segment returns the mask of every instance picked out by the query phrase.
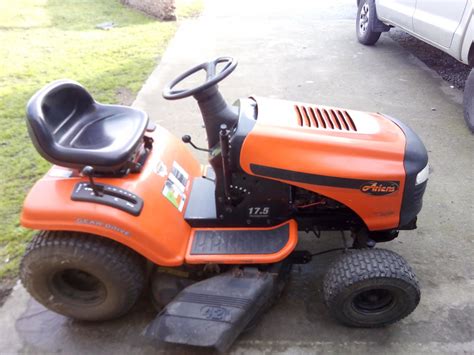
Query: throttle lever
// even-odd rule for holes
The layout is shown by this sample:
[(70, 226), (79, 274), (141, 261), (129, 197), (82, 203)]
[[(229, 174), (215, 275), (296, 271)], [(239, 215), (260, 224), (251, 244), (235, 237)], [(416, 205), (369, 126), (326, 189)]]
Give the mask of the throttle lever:
[(181, 138), (184, 143), (189, 144), (195, 149), (201, 151), (207, 152), (210, 153), (211, 151), (210, 149), (200, 148), (198, 147), (192, 142), (191, 137), (190, 135), (183, 135), (182, 138)]

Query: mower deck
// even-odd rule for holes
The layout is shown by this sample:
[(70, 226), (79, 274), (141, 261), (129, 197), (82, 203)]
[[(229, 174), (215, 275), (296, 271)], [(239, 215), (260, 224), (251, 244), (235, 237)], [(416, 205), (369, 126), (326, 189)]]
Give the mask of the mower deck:
[(282, 268), (276, 273), (258, 271), (256, 267), (255, 268), (235, 269), (192, 285), (183, 290), (172, 302), (168, 304), (146, 330), (146, 335), (151, 338), (170, 343), (214, 348), (220, 351), (226, 351), (243, 330), (248, 326), (250, 322), (264, 312), (272, 303), (282, 288), (277, 285), (286, 278), (277, 277), (286, 274), (289, 269)]

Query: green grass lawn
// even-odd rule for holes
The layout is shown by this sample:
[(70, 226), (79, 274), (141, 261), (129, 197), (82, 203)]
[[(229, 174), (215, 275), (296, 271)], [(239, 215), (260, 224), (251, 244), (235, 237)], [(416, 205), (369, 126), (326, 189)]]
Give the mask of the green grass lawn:
[[(159, 60), (169, 40), (173, 35), (177, 26), (175, 22), (160, 22), (123, 6), (118, 0), (19, 0), (18, 1), (0, 1), (0, 222), (2, 227), (0, 237), (0, 279), (16, 276), (20, 257), (31, 235), (30, 231), (19, 226), (19, 215), (23, 199), (31, 186), (51, 165), (39, 156), (30, 142), (25, 125), (25, 105), (33, 93), (47, 83), (58, 78), (70, 78), (82, 83), (98, 101), (109, 103), (130, 103)], [(177, 17), (196, 16), (202, 8), (202, 0), (177, 0)], [(108, 31), (96, 29), (96, 24), (113, 21), (117, 26)]]

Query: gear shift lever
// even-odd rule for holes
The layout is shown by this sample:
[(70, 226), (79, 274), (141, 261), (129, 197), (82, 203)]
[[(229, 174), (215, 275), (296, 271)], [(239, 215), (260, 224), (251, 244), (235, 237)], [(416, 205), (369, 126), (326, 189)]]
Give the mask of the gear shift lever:
[(82, 169), (81, 173), (83, 176), (87, 176), (89, 178), (89, 182), (91, 187), (93, 191), (96, 196), (102, 196), (102, 193), (100, 192), (100, 188), (96, 185), (93, 179), (94, 172), (94, 168), (91, 166), (86, 166)]

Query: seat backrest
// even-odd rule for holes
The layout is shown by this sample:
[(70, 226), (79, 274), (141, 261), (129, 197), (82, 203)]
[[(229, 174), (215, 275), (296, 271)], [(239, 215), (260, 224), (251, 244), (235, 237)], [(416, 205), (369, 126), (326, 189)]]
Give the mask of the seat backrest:
[(36, 148), (41, 155), (50, 161), (48, 154), (44, 151), (50, 146), (54, 144), (60, 144), (60, 139), (64, 134), (84, 112), (91, 108), (94, 102), (92, 96), (79, 83), (69, 80), (57, 80), (47, 85), (37, 92), (29, 101), (27, 107), (27, 123), (30, 136)]
[(87, 165), (91, 166), (98, 172), (116, 174), (135, 166), (133, 160), (137, 150), (141, 148), (149, 117), (141, 110), (119, 105), (106, 105), (96, 102), (83, 86), (71, 80), (60, 80), (51, 83), (39, 90), (29, 101), (27, 107), (27, 125), (29, 134), (36, 149), (45, 159), (54, 164), (72, 168), (80, 169)]

